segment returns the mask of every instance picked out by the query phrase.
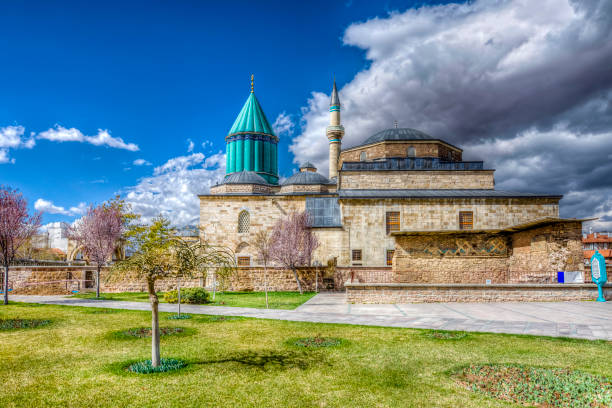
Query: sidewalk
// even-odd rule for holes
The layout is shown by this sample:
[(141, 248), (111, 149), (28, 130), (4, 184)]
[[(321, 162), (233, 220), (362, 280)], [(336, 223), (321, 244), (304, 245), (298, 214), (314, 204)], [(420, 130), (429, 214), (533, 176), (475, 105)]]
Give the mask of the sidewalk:
[[(359, 325), (486, 332), (570, 337), (588, 339), (602, 339), (612, 341), (612, 302), (601, 303), (596, 302), (480, 303), (434, 303), (412, 304), (360, 305), (346, 303), (344, 294), (320, 293), (294, 310), (262, 309), (217, 306), (181, 305), (181, 311), (185, 313), (236, 316), (306, 322), (352, 324)], [(16, 296), (9, 296), (11, 301), (76, 306), (109, 308), (133, 310), (151, 310), (147, 302), (136, 302), (80, 299), (61, 296)], [(163, 312), (176, 312), (177, 305), (159, 304), (159, 310)]]

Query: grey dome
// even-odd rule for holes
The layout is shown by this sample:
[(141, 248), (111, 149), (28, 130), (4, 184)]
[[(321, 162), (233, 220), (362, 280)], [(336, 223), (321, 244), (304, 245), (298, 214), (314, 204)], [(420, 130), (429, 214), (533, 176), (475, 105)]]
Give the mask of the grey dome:
[(300, 165), (300, 169), (305, 168), (312, 168), (316, 169), (316, 166), (310, 162), (308, 160)]
[(436, 139), (427, 134), (418, 130), (410, 128), (391, 128), (379, 132), (371, 136), (363, 142), (360, 146), (372, 144), (384, 141), (399, 141), (422, 140), (434, 140)]
[(322, 184), (327, 185), (336, 184), (330, 180), (319, 173), (315, 172), (298, 172), (287, 179), (281, 184), (282, 186), (295, 185), (311, 185)]
[(223, 183), (226, 184), (257, 184), (268, 185), (265, 179), (256, 173), (252, 171), (243, 171), (239, 172), (235, 172), (225, 176)]

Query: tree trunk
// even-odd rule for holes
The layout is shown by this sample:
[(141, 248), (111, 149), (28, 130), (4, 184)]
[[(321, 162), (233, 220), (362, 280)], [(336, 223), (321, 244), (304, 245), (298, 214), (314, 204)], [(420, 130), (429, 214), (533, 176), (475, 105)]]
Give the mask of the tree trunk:
[(158, 367), (160, 364), (160, 338), (159, 323), (158, 308), (159, 300), (156, 293), (155, 288), (155, 284), (154, 280), (148, 280), (148, 285), (149, 299), (151, 304), (152, 316), (152, 357), (151, 361), (153, 367)]
[(3, 290), (4, 292), (4, 305), (7, 305), (8, 303), (8, 288), (9, 270), (9, 266), (7, 265), (5, 265), (4, 278), (4, 286)]
[(267, 266), (265, 262), (264, 265), (264, 283), (265, 299), (266, 309), (270, 308), (269, 307), (268, 302), (268, 297), (267, 278)]
[(301, 284), (299, 279), (298, 276), (296, 268), (292, 268), (293, 273), (296, 280), (296, 281), (300, 294), (303, 294), (303, 292)]
[(216, 272), (213, 272), (213, 280), (212, 284), (213, 288), (213, 295), (212, 299), (213, 303), (215, 301), (216, 289)]
[(101, 267), (98, 263), (96, 277), (96, 297), (99, 298), (100, 296), (100, 271)]
[(180, 278), (177, 278), (177, 295), (178, 311), (178, 315), (180, 318), (181, 312), (181, 293), (180, 282)]

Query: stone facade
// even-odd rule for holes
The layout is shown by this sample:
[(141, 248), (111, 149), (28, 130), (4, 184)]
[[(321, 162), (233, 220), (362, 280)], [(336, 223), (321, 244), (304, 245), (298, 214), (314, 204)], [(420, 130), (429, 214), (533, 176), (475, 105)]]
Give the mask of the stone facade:
[[(354, 284), (346, 283), (347, 302), (351, 303), (423, 303), (432, 302), (493, 302), (516, 301), (577, 301), (592, 300), (597, 297), (597, 286), (590, 284), (568, 284), (564, 285), (554, 284), (491, 285), (447, 284), (430, 285), (432, 284)], [(612, 285), (607, 285), (604, 289), (604, 295), (608, 300), (612, 299)]]
[(431, 233), (424, 235), (417, 233), (397, 236), (393, 269), (395, 283), (465, 283), (484, 284), (488, 282), (496, 284), (513, 283), (556, 283), (556, 271), (581, 271), (584, 275), (584, 268), (581, 257), (581, 222), (565, 221), (515, 232), (510, 229), (494, 233)]
[(340, 173), (339, 184), (339, 189), (494, 189), (494, 170), (465, 170), (461, 171), (457, 170), (448, 171), (440, 170), (415, 170), (413, 171), (343, 171)]
[(340, 153), (339, 164), (340, 169), (343, 162), (354, 162), (361, 161), (361, 153), (365, 152), (367, 161), (385, 158), (408, 157), (408, 149), (412, 147), (415, 151), (415, 157), (437, 157), (443, 160), (462, 161), (462, 150), (443, 142), (435, 141), (420, 141), (416, 140), (411, 142), (397, 141), (387, 141), (365, 146), (361, 146), (344, 150)]

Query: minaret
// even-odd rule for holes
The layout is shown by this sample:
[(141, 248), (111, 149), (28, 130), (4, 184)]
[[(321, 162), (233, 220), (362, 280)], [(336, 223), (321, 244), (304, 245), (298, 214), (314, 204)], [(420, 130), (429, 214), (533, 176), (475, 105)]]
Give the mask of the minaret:
[(340, 113), (341, 106), (337, 90), (335, 79), (334, 80), (333, 87), (329, 111), (330, 111), (330, 124), (327, 128), (326, 134), (329, 141), (329, 179), (337, 178), (338, 174), (338, 163), (341, 145), (341, 141), (344, 134), (344, 128), (341, 124)]

